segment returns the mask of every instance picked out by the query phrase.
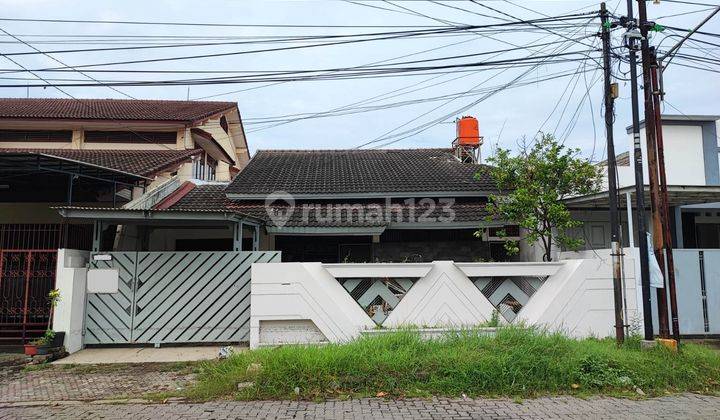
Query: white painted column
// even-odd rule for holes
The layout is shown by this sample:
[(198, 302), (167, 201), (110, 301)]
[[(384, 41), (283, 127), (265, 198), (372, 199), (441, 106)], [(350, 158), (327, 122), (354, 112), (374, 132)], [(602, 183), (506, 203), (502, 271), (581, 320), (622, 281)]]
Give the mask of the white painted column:
[(60, 299), (54, 309), (52, 329), (57, 332), (65, 332), (64, 345), (69, 354), (83, 349), (83, 328), (85, 312), (86, 294), (87, 263), (89, 258), (89, 251), (66, 249), (59, 249), (57, 258), (56, 281), (56, 287), (60, 293)]

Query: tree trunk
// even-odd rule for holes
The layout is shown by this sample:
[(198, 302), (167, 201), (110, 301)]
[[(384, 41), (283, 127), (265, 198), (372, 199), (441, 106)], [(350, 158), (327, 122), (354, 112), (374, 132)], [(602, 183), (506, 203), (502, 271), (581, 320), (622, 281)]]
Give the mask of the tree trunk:
[(548, 235), (547, 240), (543, 239), (543, 244), (545, 249), (545, 253), (543, 257), (543, 261), (547, 262), (551, 262), (552, 260), (552, 237)]

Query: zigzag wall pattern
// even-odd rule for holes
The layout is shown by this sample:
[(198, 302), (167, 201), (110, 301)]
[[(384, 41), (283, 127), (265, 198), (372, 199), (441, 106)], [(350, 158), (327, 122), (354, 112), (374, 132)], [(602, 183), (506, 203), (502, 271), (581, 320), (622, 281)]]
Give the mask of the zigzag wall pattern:
[[(505, 314), (501, 321), (541, 326), (577, 337), (592, 335), (603, 337), (613, 334), (613, 303), (611, 266), (602, 260), (586, 259), (547, 263), (456, 263), (449, 261), (407, 264), (346, 264), (290, 263), (255, 264), (252, 270), (251, 347), (288, 343), (302, 343), (301, 334), (296, 333), (300, 325), (311, 325), (313, 338), (322, 333), (322, 341), (341, 342), (354, 339), (364, 331), (376, 328), (379, 320), (366, 313), (366, 305), (377, 304), (379, 296), (395, 305), (380, 322), (383, 328), (409, 326), (433, 328), (444, 327), (473, 327), (488, 321), (497, 306), (511, 308), (512, 314)], [(404, 278), (412, 284), (401, 298), (394, 299), (386, 284), (377, 280)], [(289, 333), (293, 328), (292, 341), (284, 339), (282, 328), (273, 330), (271, 340), (262, 342), (263, 323), (286, 324)], [(633, 264), (626, 262), (626, 296), (635, 296)], [(627, 299), (630, 318), (637, 316), (634, 299)], [(515, 303), (522, 304), (515, 313)], [(516, 303), (509, 302), (508, 295)]]

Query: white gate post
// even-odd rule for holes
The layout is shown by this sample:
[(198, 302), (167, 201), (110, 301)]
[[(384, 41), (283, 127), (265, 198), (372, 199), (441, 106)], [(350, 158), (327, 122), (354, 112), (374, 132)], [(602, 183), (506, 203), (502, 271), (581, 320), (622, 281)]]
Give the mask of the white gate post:
[(56, 278), (56, 287), (60, 294), (60, 299), (54, 308), (52, 329), (57, 332), (65, 332), (64, 345), (68, 353), (75, 353), (84, 347), (83, 333), (86, 299), (86, 292), (87, 264), (90, 252), (86, 251), (67, 249), (59, 249), (57, 255)]

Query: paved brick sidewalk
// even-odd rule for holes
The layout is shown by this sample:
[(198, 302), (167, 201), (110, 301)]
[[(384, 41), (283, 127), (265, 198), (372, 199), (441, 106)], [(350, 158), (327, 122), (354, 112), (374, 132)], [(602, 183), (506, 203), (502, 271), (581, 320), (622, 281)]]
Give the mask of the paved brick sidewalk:
[(216, 402), (200, 404), (91, 404), (87, 403), (55, 406), (3, 407), (0, 403), (0, 419), (38, 419), (42, 418), (79, 419), (101, 418), (114, 419), (194, 419), (199, 418), (222, 419), (278, 418), (282, 419), (301, 418), (362, 419), (448, 418), (452, 419), (475, 418), (502, 418), (523, 419), (528, 418), (599, 419), (651, 419), (720, 418), (720, 397), (714, 397), (687, 394), (639, 401), (609, 398), (593, 398), (585, 400), (569, 397), (557, 397), (526, 400), (519, 404), (507, 399), (487, 399), (469, 400), (447, 399), (389, 401), (380, 399), (366, 399), (318, 403), (287, 401), (238, 402)]
[(0, 403), (38, 401), (80, 400), (85, 401), (126, 397), (139, 397), (150, 392), (173, 391), (183, 387), (193, 380), (193, 375), (186, 369), (181, 368), (173, 370), (173, 366), (158, 364), (135, 365), (71, 366), (52, 366), (41, 370), (29, 372), (19, 372), (0, 378)]

